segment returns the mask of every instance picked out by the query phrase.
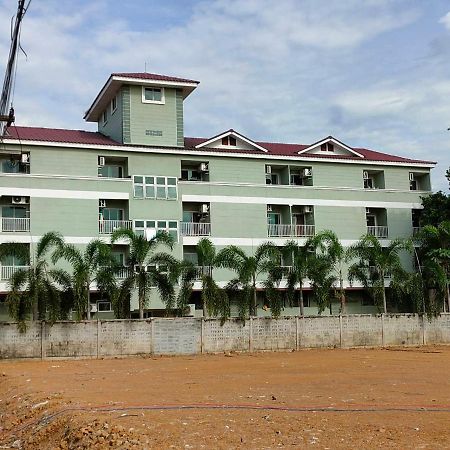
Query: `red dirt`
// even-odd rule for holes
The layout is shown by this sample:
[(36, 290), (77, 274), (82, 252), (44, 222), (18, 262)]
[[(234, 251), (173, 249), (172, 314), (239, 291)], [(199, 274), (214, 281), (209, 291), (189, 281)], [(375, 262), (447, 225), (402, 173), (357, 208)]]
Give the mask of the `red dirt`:
[[(262, 449), (286, 447), (327, 449), (346, 448), (450, 448), (450, 347), (424, 347), (403, 349), (309, 350), (287, 353), (234, 354), (185, 357), (161, 357), (91, 360), (0, 361), (0, 448), (48, 449), (61, 448), (137, 448), (218, 449), (241, 448)], [(185, 405), (193, 409), (164, 409), (170, 406), (179, 407)], [(247, 407), (240, 409), (230, 409), (237, 406)]]

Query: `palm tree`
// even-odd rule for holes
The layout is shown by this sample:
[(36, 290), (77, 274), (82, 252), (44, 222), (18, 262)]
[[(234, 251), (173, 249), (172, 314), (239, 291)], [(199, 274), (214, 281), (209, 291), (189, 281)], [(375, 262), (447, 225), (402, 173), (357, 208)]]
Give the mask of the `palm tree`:
[(35, 253), (31, 255), (27, 246), (21, 243), (11, 242), (0, 244), (0, 260), (11, 257), (23, 262), (28, 266), (16, 270), (9, 279), (10, 291), (7, 297), (11, 316), (18, 322), (20, 328), (24, 329), (26, 320), (31, 310), (33, 320), (45, 319), (48, 312), (50, 321), (58, 320), (60, 311), (60, 293), (57, 286), (59, 279), (58, 271), (49, 267), (49, 263), (46, 257), (51, 248), (60, 248), (63, 244), (63, 237), (57, 232), (48, 232), (38, 241)]
[(339, 281), (339, 289), (340, 311), (341, 314), (345, 314), (346, 310), (346, 301), (345, 290), (343, 284), (343, 275), (344, 265), (347, 260), (347, 253), (335, 233), (330, 230), (324, 230), (313, 238), (314, 244), (322, 253), (325, 256), (329, 259), (329, 268), (332, 274), (326, 282), (330, 283), (334, 277)]
[(394, 285), (404, 278), (406, 273), (402, 267), (400, 256), (402, 250), (412, 250), (412, 246), (409, 241), (398, 239), (393, 240), (385, 247), (383, 247), (377, 237), (370, 235), (365, 235), (355, 244), (348, 249), (348, 257), (357, 259), (358, 260), (349, 267), (349, 280), (351, 284), (355, 280), (360, 281), (365, 287), (371, 291), (377, 303), (382, 303), (383, 313), (387, 312), (386, 290), (385, 283), (385, 278), (391, 278), (390, 285)]
[(424, 262), (434, 263), (439, 274), (445, 278), (445, 296), (447, 304), (447, 309), (450, 313), (450, 221), (441, 222), (437, 227), (430, 225), (423, 227), (418, 237), (420, 244)]
[(311, 256), (309, 263), (308, 277), (311, 281), (311, 286), (313, 290), (313, 295), (318, 307), (318, 313), (321, 314), (328, 307), (332, 315), (332, 301), (335, 296), (335, 285), (338, 279), (334, 272), (334, 266), (333, 261), (328, 254), (316, 254)]
[(198, 264), (200, 267), (200, 277), (202, 285), (202, 290), (201, 295), (203, 307), (203, 317), (220, 315), (223, 320), (229, 317), (230, 311), (228, 298), (225, 291), (219, 287), (214, 279), (213, 274), (214, 269), (222, 265), (215, 247), (209, 238), (201, 238), (196, 247)]
[[(125, 229), (119, 229), (113, 232), (111, 240), (113, 244), (119, 240), (125, 240), (130, 247), (129, 254), (129, 273), (128, 278), (130, 283), (137, 287), (138, 291), (139, 315), (140, 320), (144, 318), (144, 309), (149, 300), (150, 292), (152, 287), (156, 287), (167, 309), (175, 307), (174, 275), (177, 274), (178, 262), (175, 258), (168, 254), (163, 252), (156, 252), (157, 245), (164, 245), (173, 248), (174, 240), (167, 232), (159, 232), (153, 237), (147, 240), (145, 236), (136, 233), (131, 230)], [(164, 266), (168, 272), (161, 270), (161, 266)]]
[(315, 251), (317, 240), (313, 237), (308, 238), (303, 246), (296, 241), (292, 240), (286, 243), (282, 250), (283, 255), (287, 259), (292, 258), (292, 264), (287, 275), (287, 282), (288, 296), (292, 301), (298, 286), (299, 298), (300, 315), (304, 316), (304, 310), (303, 287), (306, 280), (310, 274), (313, 261), (315, 257)]
[(65, 280), (70, 285), (73, 292), (75, 307), (77, 314), (78, 320), (81, 320), (85, 314), (88, 321), (91, 317), (90, 312), (90, 301), (92, 284), (95, 282), (100, 285), (99, 274), (104, 273), (101, 268), (109, 265), (112, 258), (110, 246), (101, 240), (95, 239), (89, 242), (83, 252), (71, 244), (65, 244), (57, 248), (52, 257), (54, 264), (62, 258), (69, 262), (72, 266), (72, 274), (60, 272), (60, 278)]
[(257, 316), (257, 292), (256, 285), (258, 277), (263, 273), (267, 273), (276, 265), (279, 260), (279, 249), (271, 242), (265, 242), (257, 247), (253, 256), (249, 256), (239, 247), (232, 245), (226, 247), (220, 251), (217, 257), (221, 266), (236, 271), (237, 277), (229, 282), (227, 287), (228, 291), (239, 292), (242, 301), (239, 302), (240, 308), (240, 316), (244, 318), (247, 308), (252, 316)]

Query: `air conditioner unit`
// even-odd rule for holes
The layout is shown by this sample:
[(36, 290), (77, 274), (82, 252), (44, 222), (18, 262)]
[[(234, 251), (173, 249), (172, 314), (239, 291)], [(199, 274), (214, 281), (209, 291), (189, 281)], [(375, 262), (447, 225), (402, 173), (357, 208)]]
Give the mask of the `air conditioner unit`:
[(370, 208), (366, 208), (366, 214), (371, 214), (372, 212)]
[(24, 205), (29, 203), (29, 201), (28, 197), (12, 197), (12, 204), (17, 204)]
[(91, 304), (90, 307), (90, 312), (92, 313), (96, 313), (98, 311), (97, 306), (96, 304)]
[(200, 208), (200, 213), (205, 214), (207, 214), (209, 211), (209, 205), (207, 204), (202, 204)]
[(312, 169), (308, 168), (304, 168), (306, 169), (303, 169), (303, 175), (304, 177), (308, 177), (312, 176)]
[(98, 159), (98, 165), (100, 166), (104, 166), (105, 164), (105, 157), (103, 156), (99, 156)]
[(22, 153), (21, 156), (21, 163), (24, 164), (29, 164), (30, 162), (30, 153)]
[(409, 181), (414, 181), (415, 177), (414, 179), (414, 174), (415, 173), (411, 172), (409, 174)]
[(267, 212), (272, 212), (272, 205), (267, 205)]
[(99, 199), (99, 208), (106, 208), (106, 200), (102, 199)]
[(195, 317), (195, 304), (188, 304), (185, 311), (186, 311), (184, 315), (187, 317)]
[(202, 172), (208, 172), (209, 170), (209, 168), (208, 163), (201, 163), (199, 169)]
[(266, 165), (266, 169), (265, 170), (266, 174), (270, 174), (272, 173), (272, 169), (270, 165)]
[(365, 180), (369, 179), (369, 173), (367, 171), (363, 171), (363, 179)]
[(312, 213), (313, 211), (313, 207), (311, 206), (304, 206), (303, 208), (303, 212), (306, 213)]

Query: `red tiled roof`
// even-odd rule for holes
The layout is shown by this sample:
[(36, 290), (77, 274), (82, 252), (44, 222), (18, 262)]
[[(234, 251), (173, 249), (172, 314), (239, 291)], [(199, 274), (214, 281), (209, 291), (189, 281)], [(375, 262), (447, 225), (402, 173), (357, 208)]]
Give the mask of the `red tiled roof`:
[[(123, 144), (117, 142), (97, 132), (78, 130), (58, 129), (14, 126), (7, 129), (7, 137), (23, 141), (28, 141), (55, 142), (88, 145), (118, 146), (125, 147), (136, 147), (135, 145)], [(258, 142), (254, 142), (268, 150), (267, 155), (296, 157), (296, 156), (325, 159), (361, 160), (359, 157), (351, 155), (320, 155), (316, 154), (312, 155), (305, 153), (298, 156), (298, 152), (310, 146), (309, 145), (299, 144)], [(365, 160), (384, 162), (417, 163), (432, 164), (435, 162), (420, 160), (416, 160), (383, 153), (372, 150), (361, 148), (354, 148), (355, 151), (363, 155)], [(210, 139), (211, 138), (193, 138), (187, 137), (185, 140), (185, 150), (192, 150), (209, 153), (224, 153), (223, 149), (203, 147), (195, 150), (195, 146)], [(255, 150), (244, 150), (234, 149), (229, 152), (244, 154), (255, 154)], [(172, 148), (182, 150), (176, 146)]]
[(200, 82), (198, 81), (181, 78), (149, 73), (113, 73), (112, 76), (124, 77), (128, 78), (141, 79), (161, 81), (175, 82), (186, 83), (194, 83), (199, 84)]

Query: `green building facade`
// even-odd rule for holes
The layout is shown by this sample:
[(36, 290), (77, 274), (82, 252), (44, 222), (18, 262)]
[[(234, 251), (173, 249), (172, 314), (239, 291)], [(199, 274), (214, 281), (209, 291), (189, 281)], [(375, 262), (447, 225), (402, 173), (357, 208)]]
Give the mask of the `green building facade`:
[[(1, 223), (0, 242), (14, 241), (34, 245), (46, 231), (60, 231), (66, 241), (81, 246), (98, 237), (108, 241), (113, 230), (123, 226), (152, 236), (157, 230), (166, 230), (176, 238), (174, 257), (196, 261), (195, 246), (202, 237), (208, 236), (218, 249), (231, 244), (238, 245), (250, 254), (260, 244), (269, 240), (281, 246), (291, 238), (302, 242), (321, 230), (332, 229), (346, 247), (367, 233), (374, 234), (385, 242), (396, 237), (406, 238), (418, 231), (422, 196), (430, 193), (430, 170), (435, 163), (390, 155), (362, 148), (352, 148), (331, 136), (310, 145), (258, 142), (231, 129), (211, 138), (185, 138), (183, 123), (183, 102), (198, 85), (196, 81), (144, 73), (112, 74), (85, 115), (86, 121), (98, 123), (98, 132), (27, 127), (11, 127), (0, 148), (0, 199)], [(348, 293), (348, 312), (376, 312), (375, 308), (363, 293), (361, 286), (352, 286)], [(8, 278), (20, 262), (4, 260), (1, 269), (0, 292), (5, 296)], [(146, 315), (159, 315), (164, 307), (155, 293)], [(229, 270), (216, 270), (216, 277), (222, 286), (233, 276)], [(113, 249), (125, 264), (127, 256), (127, 246), (118, 244)], [(305, 313), (316, 314), (317, 310), (309, 295), (305, 295)], [(108, 317), (109, 305), (94, 296), (101, 303), (92, 307)], [(259, 315), (271, 314), (264, 306), (264, 295), (260, 293)], [(198, 291), (193, 297), (197, 308), (191, 314), (202, 315)], [(286, 305), (283, 314), (298, 314), (298, 305)], [(413, 261), (405, 258), (405, 265), (413, 270)], [(132, 310), (137, 309), (137, 302), (132, 298)]]

